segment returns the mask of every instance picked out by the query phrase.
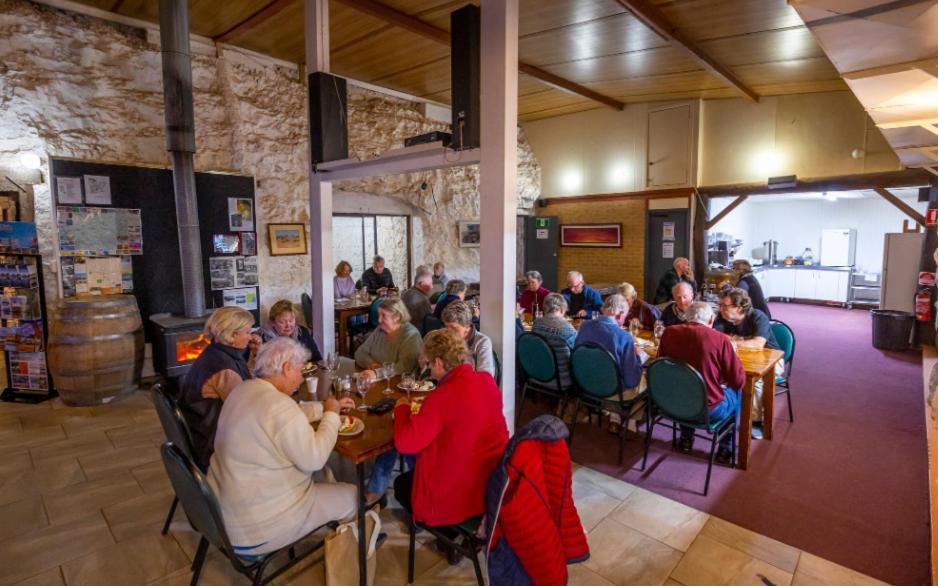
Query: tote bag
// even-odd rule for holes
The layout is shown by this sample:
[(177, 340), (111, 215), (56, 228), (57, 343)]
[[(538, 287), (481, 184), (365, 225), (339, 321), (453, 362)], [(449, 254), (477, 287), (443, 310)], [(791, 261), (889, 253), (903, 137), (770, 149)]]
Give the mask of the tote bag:
[[(325, 573), (327, 586), (355, 586), (359, 585), (358, 528), (357, 519), (338, 526), (334, 533), (326, 537), (325, 544)], [(366, 512), (366, 538), (367, 582), (368, 586), (372, 586), (375, 577), (376, 557), (375, 547), (381, 527), (380, 518), (376, 510), (372, 509)]]

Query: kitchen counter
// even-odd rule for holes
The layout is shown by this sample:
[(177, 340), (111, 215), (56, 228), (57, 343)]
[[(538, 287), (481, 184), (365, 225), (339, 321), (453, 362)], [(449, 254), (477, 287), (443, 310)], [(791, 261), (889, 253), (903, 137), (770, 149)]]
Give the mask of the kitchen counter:
[(852, 267), (840, 267), (813, 265), (767, 265), (755, 267), (753, 273), (761, 285), (766, 298), (790, 300), (795, 299), (839, 303), (845, 305), (848, 298), (849, 284)]
[(843, 272), (849, 272), (852, 268), (848, 266), (832, 266), (810, 265), (793, 265), (778, 264), (774, 265), (759, 265), (753, 267), (753, 273), (757, 273), (765, 270), (778, 269), (805, 270), (838, 271)]

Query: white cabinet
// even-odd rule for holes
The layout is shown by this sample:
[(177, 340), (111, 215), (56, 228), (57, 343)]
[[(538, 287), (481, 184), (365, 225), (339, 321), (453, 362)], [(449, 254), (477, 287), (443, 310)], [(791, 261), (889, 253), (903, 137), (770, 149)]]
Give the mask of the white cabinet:
[(762, 286), (763, 293), (766, 298), (830, 301), (846, 303), (848, 294), (849, 282), (849, 271), (839, 271), (786, 268), (770, 268), (757, 272), (756, 276)]
[(844, 271), (811, 271), (816, 273), (816, 290), (814, 299), (846, 303), (848, 292), (848, 273)]
[(800, 299), (815, 299), (817, 288), (817, 271), (805, 269), (789, 269), (794, 275), (794, 281), (795, 285), (793, 297)]
[(773, 297), (778, 297), (788, 299), (795, 297), (796, 279), (796, 270), (790, 269), (774, 269), (770, 271), (773, 288)]

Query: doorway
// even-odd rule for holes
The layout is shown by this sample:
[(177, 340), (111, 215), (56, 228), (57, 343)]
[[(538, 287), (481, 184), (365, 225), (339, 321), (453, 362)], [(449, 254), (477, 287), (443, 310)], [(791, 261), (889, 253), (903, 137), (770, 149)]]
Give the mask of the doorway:
[(674, 260), (679, 257), (689, 257), (689, 211), (685, 209), (657, 209), (647, 211), (646, 242), (645, 282), (644, 298), (650, 303), (654, 303), (657, 286), (660, 279), (673, 265)]
[(398, 215), (335, 214), (333, 218), (333, 260), (335, 264), (344, 259), (352, 265), (352, 276), (357, 280), (367, 268), (371, 267), (374, 255), (384, 256), (386, 268), (391, 271), (395, 285), (403, 289), (407, 287), (411, 280), (410, 268), (411, 234), (409, 216)]

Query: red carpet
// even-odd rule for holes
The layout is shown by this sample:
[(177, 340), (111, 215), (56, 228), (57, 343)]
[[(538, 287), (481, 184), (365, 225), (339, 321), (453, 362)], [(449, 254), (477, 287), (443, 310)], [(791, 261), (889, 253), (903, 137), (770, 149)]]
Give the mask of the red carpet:
[[(705, 458), (670, 452), (670, 433), (658, 433), (649, 458), (649, 474), (640, 473), (641, 443), (629, 438), (622, 468), (616, 462), (617, 450), (613, 436), (586, 424), (578, 425), (572, 456), (573, 460), (806, 551), (893, 584), (916, 585), (929, 583), (928, 485), (920, 352), (884, 353), (871, 347), (871, 318), (867, 311), (792, 304), (772, 303), (773, 316), (792, 326), (797, 342), (792, 382), (795, 423), (789, 423), (785, 396), (777, 397), (774, 441), (754, 441), (749, 471), (738, 471), (715, 465), (709, 497), (701, 496), (706, 469)], [(695, 447), (701, 457), (706, 443), (699, 440)]]

